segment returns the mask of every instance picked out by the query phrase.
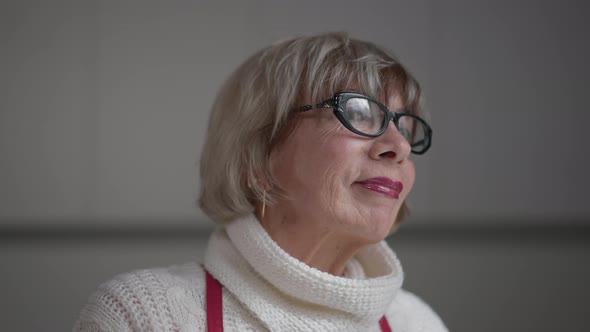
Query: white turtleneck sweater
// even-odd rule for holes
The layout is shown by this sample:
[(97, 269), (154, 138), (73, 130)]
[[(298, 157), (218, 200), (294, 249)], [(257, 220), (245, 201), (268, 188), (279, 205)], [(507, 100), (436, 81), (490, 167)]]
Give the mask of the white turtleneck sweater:
[[(225, 331), (380, 331), (378, 321), (385, 313), (393, 332), (438, 332), (448, 331), (436, 313), (418, 297), (402, 289), (403, 273), (399, 260), (384, 241), (364, 248), (349, 262), (342, 278), (312, 268), (283, 251), (270, 237), (254, 216), (250, 215), (232, 222), (212, 234), (204, 258), (204, 266), (223, 286), (223, 318)], [(205, 271), (198, 262), (183, 265), (136, 271), (118, 276), (98, 288), (82, 311), (73, 331), (206, 331)]]

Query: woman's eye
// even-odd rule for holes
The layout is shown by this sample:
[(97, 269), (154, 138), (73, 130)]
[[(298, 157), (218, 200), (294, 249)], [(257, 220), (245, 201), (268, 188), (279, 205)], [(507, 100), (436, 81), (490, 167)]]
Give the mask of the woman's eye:
[(352, 98), (346, 101), (345, 108), (349, 122), (360, 124), (361, 123), (367, 124), (366, 123), (372, 122), (371, 105), (369, 100), (362, 98)]
[(405, 128), (400, 128), (399, 131), (401, 135), (405, 137), (409, 142), (411, 138), (411, 133), (409, 129)]
[(361, 121), (368, 121), (370, 120), (370, 116), (368, 116), (368, 112), (366, 110), (358, 109), (354, 109), (349, 112), (349, 120), (352, 121), (358, 122)]

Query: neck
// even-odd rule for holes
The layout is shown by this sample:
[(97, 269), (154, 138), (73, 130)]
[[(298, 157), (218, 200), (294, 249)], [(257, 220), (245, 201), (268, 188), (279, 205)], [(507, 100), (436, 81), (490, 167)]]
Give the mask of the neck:
[(325, 222), (315, 222), (309, 219), (303, 220), (296, 217), (290, 217), (277, 213), (277, 209), (269, 209), (267, 207), (263, 218), (259, 209), (256, 212), (257, 217), (263, 227), (272, 239), (288, 254), (311, 267), (338, 276), (342, 276), (348, 262), (361, 248), (362, 244), (354, 241), (346, 236), (326, 228), (322, 229), (321, 225), (325, 225)]

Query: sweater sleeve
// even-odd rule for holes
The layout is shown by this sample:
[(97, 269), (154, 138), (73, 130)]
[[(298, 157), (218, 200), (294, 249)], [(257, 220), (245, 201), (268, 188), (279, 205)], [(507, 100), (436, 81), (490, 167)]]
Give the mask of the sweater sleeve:
[(82, 309), (79, 317), (73, 328), (73, 332), (124, 331), (165, 331), (175, 329), (175, 325), (163, 294), (163, 288), (152, 272), (147, 270), (132, 272), (118, 276), (100, 286), (90, 297), (87, 303)]
[(87, 303), (81, 310), (78, 320), (74, 325), (73, 332), (122, 331), (120, 332), (132, 331), (137, 324), (131, 319), (130, 310), (125, 303), (124, 296), (116, 291), (121, 288), (120, 281), (113, 280), (100, 286), (90, 297)]

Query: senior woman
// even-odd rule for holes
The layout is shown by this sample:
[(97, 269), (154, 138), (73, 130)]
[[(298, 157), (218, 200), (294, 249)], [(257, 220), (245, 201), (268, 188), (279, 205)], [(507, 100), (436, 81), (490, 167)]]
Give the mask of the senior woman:
[(212, 107), (208, 131), (200, 166), (202, 190), (199, 202), (203, 211), (221, 226), (211, 235), (203, 262), (131, 272), (117, 277), (100, 287), (83, 310), (75, 327), (79, 331), (361, 331), (448, 331), (437, 314), (418, 297), (402, 289), (403, 274), (399, 259), (383, 240), (399, 226), (407, 211), (405, 201), (414, 184), (415, 170), (411, 155), (425, 153), (431, 144), (431, 129), (420, 116), (420, 90), (417, 82), (391, 54), (369, 42), (349, 38), (346, 34), (324, 34), (281, 41), (254, 54), (233, 73), (222, 87)]

